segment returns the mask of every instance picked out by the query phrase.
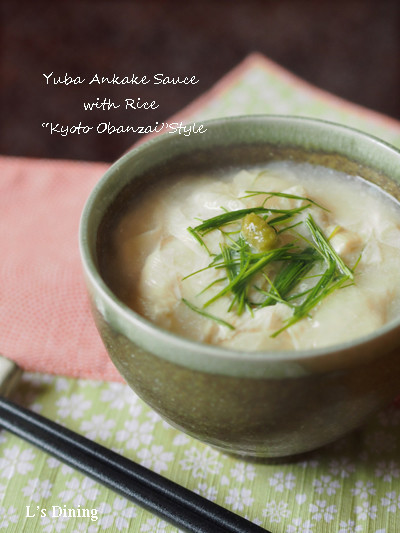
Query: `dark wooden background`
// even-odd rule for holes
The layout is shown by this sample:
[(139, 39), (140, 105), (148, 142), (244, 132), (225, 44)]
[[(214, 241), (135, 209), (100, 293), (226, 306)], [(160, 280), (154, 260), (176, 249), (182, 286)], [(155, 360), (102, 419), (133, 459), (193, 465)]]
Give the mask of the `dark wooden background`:
[[(0, 153), (19, 156), (111, 161), (140, 138), (136, 134), (50, 136), (41, 125), (44, 121), (71, 125), (86, 122), (96, 123), (112, 118), (113, 123), (153, 124), (170, 116), (203, 92), (251, 52), (259, 51), (306, 80), (351, 101), (400, 119), (400, 2), (396, 0), (278, 0), (217, 1), (208, 0), (78, 1), (61, 2), (36, 0), (23, 2), (3, 0), (1, 4), (1, 45), (0, 68), (1, 113)], [(192, 86), (158, 86), (133, 87), (129, 85), (101, 87), (52, 85), (46, 86), (43, 72), (58, 75), (68, 74), (88, 78), (96, 73), (103, 75), (152, 75), (159, 72), (169, 76), (195, 75), (200, 81)], [(112, 116), (100, 110), (89, 115), (83, 111), (83, 102), (98, 98), (119, 101), (131, 97), (158, 101), (159, 109), (150, 111), (136, 111), (130, 122), (122, 109), (112, 112)]]

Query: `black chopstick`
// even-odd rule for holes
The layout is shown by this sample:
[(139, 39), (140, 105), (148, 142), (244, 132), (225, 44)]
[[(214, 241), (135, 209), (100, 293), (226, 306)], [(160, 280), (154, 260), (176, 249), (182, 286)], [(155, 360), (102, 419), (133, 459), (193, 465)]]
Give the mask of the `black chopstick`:
[(40, 415), (22, 407), (0, 396), (0, 426), (90, 477), (100, 483), (153, 513), (184, 531), (196, 533), (272, 533), (249, 521), (132, 461)]

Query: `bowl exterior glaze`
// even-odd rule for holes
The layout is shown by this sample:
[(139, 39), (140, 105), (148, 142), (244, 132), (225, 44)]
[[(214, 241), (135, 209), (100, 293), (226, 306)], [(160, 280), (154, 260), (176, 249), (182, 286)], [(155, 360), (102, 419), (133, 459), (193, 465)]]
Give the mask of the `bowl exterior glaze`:
[(146, 181), (149, 175), (173, 174), (174, 169), (208, 168), (250, 165), (282, 156), (325, 165), (352, 174), (358, 174), (378, 184), (394, 196), (400, 198), (400, 152), (382, 142), (352, 129), (324, 122), (298, 118), (258, 116), (224, 119), (204, 124), (208, 132), (185, 137), (175, 134), (165, 134), (132, 151), (115, 163), (93, 191), (86, 205), (81, 221), (80, 244), (86, 282), (96, 324), (107, 350), (117, 369), (137, 394), (172, 425), (193, 436), (224, 451), (251, 457), (284, 457), (308, 451), (329, 443), (362, 424), (374, 412), (396, 396), (400, 389), (400, 321), (389, 324), (374, 334), (348, 343), (322, 349), (297, 352), (238, 352), (188, 341), (156, 327), (129, 309), (112, 294), (100, 275), (98, 261), (98, 242), (107, 213), (127, 184)]

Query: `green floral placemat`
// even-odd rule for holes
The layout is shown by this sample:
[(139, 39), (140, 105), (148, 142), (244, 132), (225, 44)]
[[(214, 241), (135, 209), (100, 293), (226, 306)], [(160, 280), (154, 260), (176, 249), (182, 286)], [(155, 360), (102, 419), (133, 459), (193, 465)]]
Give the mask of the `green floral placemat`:
[[(398, 456), (400, 441), (400, 410), (396, 404), (379, 413), (362, 429), (328, 447), (308, 454), (293, 463), (275, 464), (243, 462), (221, 453), (175, 430), (150, 409), (124, 384), (77, 380), (44, 375), (26, 374), (16, 394), (16, 401), (112, 449), (276, 533), (392, 533), (397, 531), (400, 515), (400, 467)], [(93, 532), (97, 531), (171, 533), (176, 529), (46, 454), (26, 444), (15, 436), (0, 432), (0, 529), (9, 532)]]
[(260, 54), (253, 54), (217, 85), (215, 89), (184, 110), (185, 118), (195, 121), (248, 114), (269, 114), (301, 116), (321, 119), (343, 124), (366, 132), (394, 145), (400, 147), (400, 123), (390, 118), (348, 102), (316, 88), (293, 75)]

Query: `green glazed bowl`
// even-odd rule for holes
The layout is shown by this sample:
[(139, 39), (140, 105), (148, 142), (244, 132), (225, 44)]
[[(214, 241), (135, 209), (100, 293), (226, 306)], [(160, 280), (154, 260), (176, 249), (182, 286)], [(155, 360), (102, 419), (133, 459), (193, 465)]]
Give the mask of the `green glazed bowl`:
[(204, 123), (205, 132), (188, 135), (168, 132), (134, 149), (115, 163), (95, 187), (85, 206), (80, 226), (80, 248), (87, 287), (96, 324), (110, 357), (125, 380), (140, 397), (170, 423), (184, 432), (224, 451), (251, 457), (284, 457), (308, 451), (329, 443), (362, 424), (372, 413), (394, 398), (400, 391), (400, 317), (372, 334), (345, 343), (314, 350), (278, 352), (244, 352), (193, 342), (157, 327), (125, 306), (108, 288), (99, 271), (99, 254), (112, 217), (121, 207), (127, 194), (134, 194), (136, 189), (180, 173), (244, 167), (265, 163), (274, 159), (289, 159), (314, 163), (367, 178), (400, 200), (400, 152), (376, 138), (336, 124), (303, 118), (271, 116), (249, 116), (216, 120)]

